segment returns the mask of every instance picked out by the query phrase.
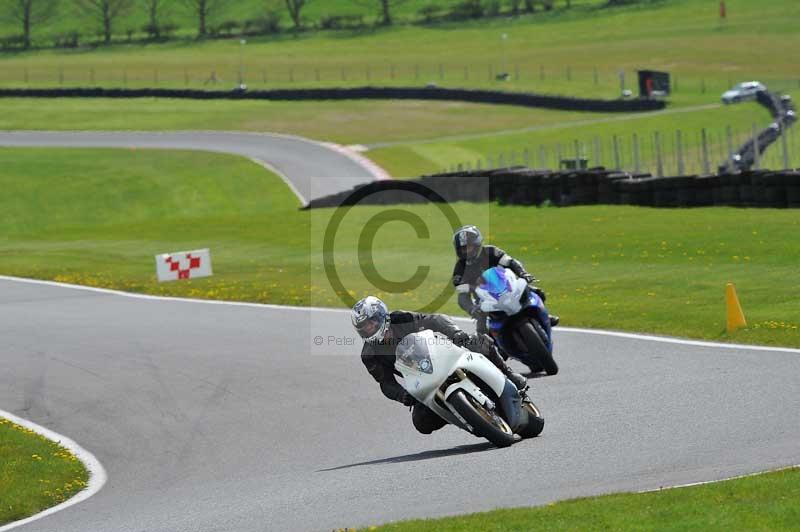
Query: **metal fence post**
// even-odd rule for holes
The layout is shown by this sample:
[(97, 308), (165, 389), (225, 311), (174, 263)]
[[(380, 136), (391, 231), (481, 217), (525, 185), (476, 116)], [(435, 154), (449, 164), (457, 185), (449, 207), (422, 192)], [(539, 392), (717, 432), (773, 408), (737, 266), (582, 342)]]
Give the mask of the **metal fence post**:
[(678, 163), (678, 175), (681, 176), (685, 175), (685, 168), (683, 154), (683, 149), (682, 134), (681, 130), (677, 130), (676, 135), (676, 143)]
[(615, 134), (612, 138), (613, 151), (615, 168), (617, 170), (621, 169), (620, 153), (619, 148), (618, 138)]
[(539, 160), (540, 166), (543, 170), (547, 168), (547, 157), (546, 148), (544, 145), (540, 145), (539, 150)]
[(732, 161), (734, 148), (733, 145), (733, 136), (732, 129), (730, 125), (726, 126), (727, 148), (727, 160), (728, 162)]
[(662, 157), (662, 153), (661, 136), (659, 131), (654, 132), (655, 145), (656, 157), (656, 161), (657, 177), (664, 177), (664, 170)]
[(752, 123), (752, 144), (754, 153), (753, 154), (753, 168), (759, 171), (761, 164), (760, 158), (759, 143), (758, 134), (756, 125)]
[(634, 172), (639, 173), (640, 171), (640, 161), (639, 142), (637, 134), (633, 132), (632, 139), (633, 148), (634, 168)]
[(594, 166), (602, 166), (601, 143), (599, 137), (595, 136), (593, 140), (593, 148)]
[(556, 169), (560, 169), (561, 167), (562, 155), (562, 150), (561, 145), (559, 142), (556, 147)]
[(502, 168), (505, 167), (505, 157), (503, 153), (500, 153), (498, 157), (498, 167)]
[(476, 162), (476, 170), (481, 170), (482, 168), (482, 161), (479, 157)]
[(574, 141), (575, 161), (575, 168), (578, 169), (580, 168), (580, 147), (579, 142), (576, 138)]
[(710, 174), (710, 166), (708, 148), (707, 136), (707, 132), (704, 127), (701, 131), (701, 144), (702, 152), (703, 174)]
[(524, 164), (526, 167), (530, 167), (530, 158), (529, 149), (525, 148), (523, 152), (523, 158)]
[(783, 169), (786, 170), (791, 168), (788, 148), (787, 133), (785, 124), (781, 124), (781, 138), (783, 161)]
[(492, 157), (488, 155), (487, 160), (487, 169), (491, 169), (495, 168), (494, 162)]

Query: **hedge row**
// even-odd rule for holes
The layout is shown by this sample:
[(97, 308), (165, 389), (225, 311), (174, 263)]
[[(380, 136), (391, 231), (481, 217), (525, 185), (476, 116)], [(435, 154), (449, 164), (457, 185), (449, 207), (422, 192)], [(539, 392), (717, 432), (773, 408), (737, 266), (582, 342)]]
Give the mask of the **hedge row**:
[(656, 178), (648, 174), (633, 174), (599, 168), (577, 171), (550, 171), (532, 170), (522, 166), (495, 170), (439, 174), (408, 181), (376, 181), (336, 194), (312, 200), (306, 208), (330, 207), (359, 204), (386, 204), (465, 201), (476, 202), (496, 202), (502, 205), (533, 205), (550, 204), (560, 206), (604, 204), (622, 204), (657, 207), (692, 207), (715, 206), (766, 207), (780, 208), (800, 207), (800, 170), (774, 171), (754, 171), (728, 174)]
[(493, 104), (503, 104), (564, 110), (602, 112), (633, 112), (659, 110), (665, 107), (664, 101), (648, 100), (604, 100), (540, 95), (532, 93), (519, 93), (485, 90), (436, 88), (432, 87), (357, 87), (353, 88), (322, 88), (255, 90), (213, 91), (184, 89), (62, 88), (37, 89), (33, 88), (19, 89), (8, 88), (0, 90), (0, 97), (21, 97), (138, 98), (156, 97), (165, 98), (210, 99), (312, 100), (390, 99), (438, 100)]

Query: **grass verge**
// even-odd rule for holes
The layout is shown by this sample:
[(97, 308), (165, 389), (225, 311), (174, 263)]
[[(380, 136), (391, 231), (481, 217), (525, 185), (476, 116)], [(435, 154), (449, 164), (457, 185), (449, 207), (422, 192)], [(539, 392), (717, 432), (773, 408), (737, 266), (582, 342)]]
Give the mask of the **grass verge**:
[(86, 487), (89, 475), (83, 464), (68, 450), (29, 429), (16, 424), (5, 418), (0, 418), (0, 526), (9, 522), (22, 519), (65, 501)]
[[(5, 192), (0, 198), (0, 273), (153, 294), (298, 305), (340, 306), (344, 305), (324, 273), (320, 251), (321, 238), (334, 210), (298, 211), (299, 202), (280, 180), (248, 160), (216, 154), (135, 150), (0, 149), (0, 184)], [(704, 339), (800, 347), (800, 288), (793, 282), (800, 242), (795, 236), (800, 222), (794, 210), (715, 208), (691, 209), (656, 209), (620, 206), (560, 208), (510, 207), (461, 203), (452, 205), (461, 223), (478, 223), (489, 240), (523, 261), (549, 292), (548, 305), (567, 325), (646, 332)], [(379, 289), (362, 272), (365, 244), (357, 242), (365, 223), (387, 212), (382, 207), (361, 207), (349, 210), (335, 239), (334, 261), (347, 291), (355, 298), (374, 291), (393, 308), (421, 309), (449, 284), (453, 263), (450, 225), (435, 205), (401, 206), (403, 210), (426, 220), (430, 238), (420, 238), (409, 225), (392, 220), (378, 228), (372, 255), (377, 272), (391, 281), (408, 280), (420, 264), (431, 269), (424, 283), (415, 289)], [(203, 247), (211, 247), (215, 275), (211, 278), (159, 284), (155, 279), (153, 254)], [(724, 285), (734, 281), (750, 327), (730, 335), (725, 332)], [(440, 310), (460, 315), (454, 296), (449, 294)]]
[(670, 531), (693, 530), (723, 531), (736, 530), (795, 530), (800, 519), (800, 507), (796, 503), (800, 495), (800, 467), (700, 486), (637, 494), (626, 493), (563, 501), (540, 507), (508, 509), (441, 519), (416, 520), (394, 523), (368, 529), (386, 532), (450, 532), (470, 530), (501, 532), (543, 530), (571, 531), (582, 530), (647, 530)]

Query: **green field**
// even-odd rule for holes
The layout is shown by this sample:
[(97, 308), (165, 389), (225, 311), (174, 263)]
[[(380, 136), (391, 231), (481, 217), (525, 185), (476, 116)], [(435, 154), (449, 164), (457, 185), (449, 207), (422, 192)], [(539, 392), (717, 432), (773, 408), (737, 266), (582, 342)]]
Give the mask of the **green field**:
[(368, 529), (386, 532), (450, 532), (468, 530), (479, 530), (487, 532), (609, 530), (674, 531), (697, 530), (726, 532), (732, 530), (768, 530), (772, 531), (795, 530), (800, 519), (800, 508), (796, 503), (800, 494), (800, 469), (791, 469), (719, 483), (640, 494), (620, 494), (564, 501), (541, 507), (500, 510), (449, 518), (407, 521)]
[[(301, 305), (344, 306), (323, 273), (319, 242), (334, 210), (299, 211), (299, 203), (280, 180), (246, 159), (214, 154), (164, 151), (0, 149), (0, 225), (6, 229), (0, 243), (0, 273), (156, 294)], [(715, 208), (676, 210), (623, 207), (533, 208), (459, 203), (454, 205), (461, 222), (478, 223), (491, 241), (523, 260), (550, 293), (548, 303), (566, 325), (651, 332), (686, 337), (800, 347), (800, 288), (784, 281), (795, 273), (800, 241), (794, 237), (800, 221), (793, 210)], [(407, 280), (419, 265), (430, 266), (430, 276), (416, 291), (376, 290), (360, 270), (364, 250), (356, 241), (362, 227), (383, 209), (376, 207), (355, 208), (346, 215), (335, 243), (335, 261), (346, 288), (356, 297), (375, 291), (392, 307), (421, 308), (448, 285), (452, 268), (451, 228), (434, 205), (402, 208), (429, 221), (431, 239), (420, 241), (408, 225), (392, 221), (379, 229), (374, 250), (375, 269), (391, 281)], [(212, 249), (215, 277), (186, 282), (157, 284), (154, 274), (153, 254), (204, 247)], [(750, 328), (728, 336), (725, 332), (724, 285), (735, 282)], [(451, 295), (441, 310), (460, 313)]]
[(26, 428), (0, 417), (0, 525), (23, 518), (69, 499), (87, 485), (89, 474), (83, 465), (73, 454), (63, 447)]
[[(754, 77), (780, 88), (797, 87), (800, 72), (791, 54), (784, 53), (800, 44), (794, 21), (800, 13), (800, 5), (790, 0), (728, 0), (729, 19), (720, 23), (717, 4), (698, 0), (676, 0), (600, 10), (597, 2), (583, 2), (570, 10), (431, 27), (406, 26), (364, 33), (311, 33), (298, 38), (288, 36), (252, 39), (242, 48), (238, 39), (195, 43), (191, 41), (152, 45), (123, 45), (79, 52), (47, 51), (7, 54), (0, 61), (0, 86), (104, 85), (109, 86), (203, 86), (214, 70), (222, 88), (230, 88), (237, 82), (241, 58), (245, 81), (252, 87), (384, 84), (422, 84), (432, 81), (445, 86), (487, 86), (601, 97), (618, 97), (620, 89), (619, 70), (627, 72), (626, 85), (633, 88), (635, 68), (668, 69), (677, 79), (677, 90), (672, 100), (680, 105), (717, 100), (718, 94), (731, 83)], [(493, 75), (505, 69), (512, 75), (510, 82), (496, 82)]]
[[(639, 169), (655, 172), (654, 132), (661, 134), (665, 173), (677, 173), (676, 136), (681, 131), (686, 172), (701, 172), (700, 129), (708, 130), (709, 162), (712, 169), (726, 158), (729, 146), (725, 129), (731, 127), (734, 150), (752, 133), (753, 124), (762, 129), (770, 121), (767, 112), (753, 103), (721, 107), (718, 95), (735, 82), (757, 77), (775, 90), (800, 95), (800, 70), (787, 50), (800, 46), (800, 34), (793, 28), (800, 4), (785, 0), (729, 0), (727, 21), (718, 20), (717, 4), (695, 0), (677, 0), (601, 10), (596, 2), (575, 2), (574, 8), (509, 19), (486, 19), (478, 23), (447, 24), (430, 27), (405, 26), (362, 33), (307, 33), (296, 39), (285, 36), (252, 40), (243, 47), (237, 41), (180, 42), (155, 45), (124, 45), (78, 52), (39, 51), (0, 55), (0, 86), (108, 85), (230, 88), (237, 82), (241, 57), (245, 81), (252, 87), (320, 86), (377, 84), (416, 85), (433, 82), (443, 86), (489, 87), (594, 97), (616, 97), (620, 91), (619, 70), (627, 72), (626, 84), (632, 88), (635, 68), (663, 69), (672, 73), (674, 90), (667, 112), (660, 114), (616, 115), (435, 102), (204, 102), (149, 100), (140, 101), (0, 100), (0, 129), (226, 129), (287, 132), (348, 144), (364, 144), (372, 148), (366, 154), (396, 176), (405, 177), (455, 168), (529, 162), (532, 166), (557, 166), (559, 152), (562, 159), (575, 156), (575, 148), (594, 165), (614, 166), (612, 140), (618, 135), (622, 168), (635, 170), (633, 133), (639, 138)], [(789, 145), (791, 167), (800, 159), (800, 138), (792, 133)], [(783, 155), (777, 147), (770, 149), (765, 166), (783, 167)], [(509, 82), (494, 81), (489, 74), (505, 69), (513, 75)], [(203, 85), (213, 70), (222, 83)]]

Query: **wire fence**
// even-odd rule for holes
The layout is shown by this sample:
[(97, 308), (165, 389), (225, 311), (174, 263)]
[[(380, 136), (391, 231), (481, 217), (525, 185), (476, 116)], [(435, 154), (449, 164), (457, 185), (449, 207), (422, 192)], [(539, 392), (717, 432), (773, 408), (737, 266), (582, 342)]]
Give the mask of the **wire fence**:
[[(358, 84), (408, 84), (419, 85), (436, 84), (465, 87), (507, 84), (522, 89), (546, 92), (612, 97), (619, 97), (626, 89), (638, 96), (638, 82), (635, 70), (601, 68), (589, 66), (557, 66), (540, 64), (495, 62), (458, 64), (433, 62), (387, 62), (378, 64), (336, 63), (317, 64), (259, 61), (242, 55), (241, 59), (232, 58), (219, 64), (210, 64), (199, 62), (90, 64), (79, 62), (32, 64), (13, 59), (5, 61), (0, 73), (0, 85), (12, 87), (192, 87), (231, 88), (243, 83), (249, 86), (274, 86), (317, 85), (336, 86)], [(673, 73), (671, 77), (672, 94), (720, 94), (737, 83), (751, 78), (718, 77), (708, 78), (691, 74)], [(775, 91), (800, 91), (800, 77), (793, 79), (759, 79)]]
[[(730, 127), (689, 132), (680, 129), (671, 132), (657, 131), (580, 139), (576, 139), (570, 143), (556, 143), (531, 146), (523, 149), (497, 153), (471, 161), (463, 161), (441, 170), (445, 172), (452, 172), (499, 168), (522, 165), (533, 168), (548, 169), (577, 169), (599, 167), (628, 171), (634, 173), (648, 173), (658, 177), (669, 176), (704, 175), (717, 172), (720, 167), (729, 165), (734, 155), (743, 145), (756, 139), (760, 130), (754, 123), (751, 128), (744, 130)], [(756, 158), (754, 169), (771, 169), (776, 170), (800, 167), (800, 138), (795, 127), (788, 127), (777, 141)]]

